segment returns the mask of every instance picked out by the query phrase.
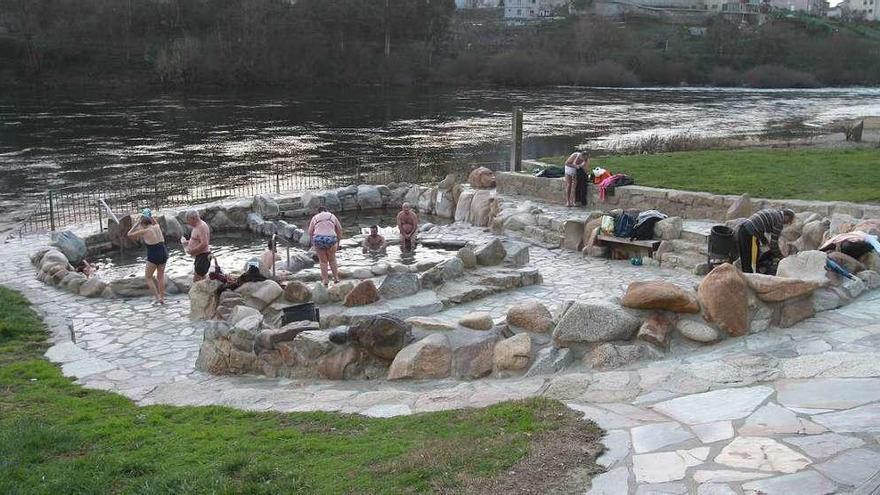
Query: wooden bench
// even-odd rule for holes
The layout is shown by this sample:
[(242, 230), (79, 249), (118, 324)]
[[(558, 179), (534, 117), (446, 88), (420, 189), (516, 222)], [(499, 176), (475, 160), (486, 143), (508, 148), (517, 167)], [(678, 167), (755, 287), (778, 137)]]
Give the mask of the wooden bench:
[(661, 242), (660, 240), (630, 240), (626, 238), (604, 235), (600, 235), (596, 237), (597, 241), (609, 246), (612, 259), (626, 259), (630, 257), (629, 253), (635, 252), (640, 255), (645, 252), (652, 258), (654, 253), (658, 248)]

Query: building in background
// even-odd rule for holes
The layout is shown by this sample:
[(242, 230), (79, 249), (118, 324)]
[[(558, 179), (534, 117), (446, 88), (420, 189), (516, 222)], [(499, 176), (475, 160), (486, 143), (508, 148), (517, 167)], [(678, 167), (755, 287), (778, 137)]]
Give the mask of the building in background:
[(507, 19), (535, 19), (543, 17), (551, 17), (563, 11), (567, 12), (571, 0), (504, 0), (504, 17)]
[(503, 7), (504, 0), (455, 0), (457, 10), (458, 9), (491, 9)]

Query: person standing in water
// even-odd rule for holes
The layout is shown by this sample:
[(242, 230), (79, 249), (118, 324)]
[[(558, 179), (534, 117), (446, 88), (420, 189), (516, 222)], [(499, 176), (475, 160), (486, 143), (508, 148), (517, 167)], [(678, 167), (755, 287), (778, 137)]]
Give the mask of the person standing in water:
[(165, 304), (165, 267), (168, 257), (168, 253), (163, 233), (157, 221), (153, 217), (150, 208), (145, 208), (142, 213), (139, 221), (134, 224), (127, 234), (130, 239), (137, 241), (142, 240), (146, 246), (145, 283), (155, 298), (155, 303)]
[(335, 283), (339, 283), (336, 253), (343, 234), (341, 224), (336, 216), (322, 206), (317, 209), (318, 213), (313, 216), (309, 224), (307, 231), (319, 259), (322, 281), (325, 286), (329, 285), (328, 267)]
[(210, 268), (210, 261), (211, 257), (210, 248), (210, 228), (207, 223), (201, 219), (199, 213), (195, 210), (190, 210), (186, 212), (186, 222), (192, 229), (192, 233), (189, 240), (181, 237), (181, 242), (185, 249), (186, 253), (194, 257), (194, 269), (193, 282), (197, 282), (204, 279)]
[(401, 211), (397, 214), (397, 225), (400, 233), (401, 251), (411, 251), (415, 248), (416, 236), (418, 229), (418, 216), (412, 211), (411, 206), (408, 202), (403, 202)]

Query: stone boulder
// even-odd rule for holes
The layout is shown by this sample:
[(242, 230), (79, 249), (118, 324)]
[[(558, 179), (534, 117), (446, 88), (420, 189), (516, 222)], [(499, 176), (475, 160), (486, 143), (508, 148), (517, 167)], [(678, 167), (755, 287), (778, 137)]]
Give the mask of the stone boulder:
[(346, 295), (343, 304), (348, 307), (369, 305), (380, 300), (379, 292), (373, 281), (368, 279), (360, 282)]
[(497, 200), (490, 190), (479, 190), (474, 192), (470, 202), (469, 211), (467, 221), (475, 226), (482, 227), (488, 226), (493, 212), (493, 203)]
[(505, 257), (504, 262), (512, 266), (521, 267), (528, 265), (530, 261), (530, 252), (528, 244), (522, 243), (514, 243), (507, 248), (507, 254)]
[(379, 190), (376, 186), (362, 184), (357, 186), (357, 197), (358, 207), (361, 209), (377, 209), (382, 208), (383, 204), (381, 194)]
[(383, 315), (362, 320), (347, 330), (349, 338), (375, 357), (389, 362), (393, 361), (396, 355), (406, 346), (412, 342), (413, 338), (410, 325), (395, 316)]
[(866, 270), (858, 273), (857, 277), (863, 281), (868, 289), (872, 290), (880, 287), (880, 273), (872, 270)]
[(812, 299), (809, 295), (803, 297), (786, 300), (782, 305), (778, 325), (781, 328), (788, 328), (803, 320), (814, 316), (815, 312)]
[(866, 270), (866, 266), (858, 260), (842, 252), (829, 252), (827, 255), (828, 259), (832, 260), (854, 275)]
[[(331, 286), (327, 291), (329, 300), (337, 302), (343, 302), (348, 294), (355, 288), (355, 282), (351, 281), (342, 281)], [(313, 288), (313, 295), (315, 292)]]
[(534, 362), (531, 367), (524, 376), (528, 377), (555, 373), (563, 369), (571, 363), (574, 359), (574, 354), (571, 349), (565, 348), (561, 349), (551, 345), (540, 350), (535, 354)]
[[(60, 282), (59, 286), (68, 291), (75, 294), (78, 294), (81, 286), (86, 282), (88, 278), (84, 274), (76, 272), (68, 272)], [(865, 273), (876, 273), (874, 272), (862, 272)]]
[(122, 247), (125, 249), (131, 249), (137, 247), (138, 243), (128, 238), (127, 233), (131, 228), (135, 219), (130, 215), (124, 215), (118, 218), (118, 223), (111, 218), (107, 222), (107, 232), (112, 244), (117, 247)]
[(454, 219), (455, 210), (456, 206), (453, 194), (452, 192), (441, 191), (437, 191), (434, 206), (434, 214), (439, 217)]
[(668, 282), (657, 280), (652, 281), (633, 282), (629, 285), (621, 303), (625, 307), (637, 309), (665, 310), (681, 313), (697, 313), (701, 310), (696, 296), (690, 291)]
[(463, 247), (457, 252), (456, 256), (462, 261), (464, 269), (474, 269), (477, 265), (477, 260), (476, 255), (473, 249), (469, 247)]
[(253, 206), (254, 212), (264, 218), (275, 218), (279, 216), (280, 212), (280, 208), (278, 203), (274, 199), (267, 195), (259, 194), (254, 197)]
[[(219, 319), (228, 319), (236, 307), (250, 307), (245, 305), (244, 300), (239, 294), (233, 291), (227, 290), (222, 292), (221, 292), (218, 298), (216, 309), (213, 317)], [(187, 291), (188, 293), (192, 287), (192, 283)]]
[(212, 232), (219, 232), (235, 230), (240, 227), (235, 222), (231, 220), (223, 210), (217, 210), (211, 217), (207, 223), (208, 223)]
[(824, 285), (828, 280), (826, 272), (826, 266), (827, 256), (825, 252), (815, 251), (803, 251), (791, 256), (784, 258), (779, 262), (776, 275), (782, 277), (791, 278), (815, 282)]
[(475, 192), (471, 190), (462, 191), (456, 204), (456, 208), (453, 217), (455, 222), (468, 222), (471, 214), (471, 205)]
[(308, 321), (297, 321), (288, 324), (280, 328), (271, 328), (260, 331), (255, 340), (254, 345), (254, 351), (257, 355), (266, 350), (270, 350), (275, 349), (276, 345), (282, 342), (292, 342), (296, 336), (305, 331), (312, 331), (319, 330), (319, 326), (318, 322)]
[(437, 189), (441, 191), (451, 192), (453, 190), (454, 186), (458, 184), (458, 180), (457, 175), (453, 173), (448, 173), (445, 178), (441, 180), (438, 184)]
[(456, 329), (457, 325), (438, 318), (432, 317), (414, 316), (406, 319), (405, 321), (413, 327), (420, 330), (429, 332), (442, 331), (452, 331)]
[(592, 349), (584, 358), (585, 362), (595, 369), (612, 369), (632, 363), (648, 356), (648, 349), (642, 345), (625, 343), (615, 343), (607, 342), (599, 345)]
[(380, 285), (378, 290), (382, 298), (391, 299), (409, 296), (417, 293), (421, 287), (418, 275), (414, 273), (392, 273), (387, 275)]
[(582, 249), (584, 240), (584, 223), (582, 220), (572, 219), (564, 221), (563, 228), (563, 235), (561, 247), (564, 249), (578, 251)]
[(500, 239), (496, 238), (490, 242), (478, 248), (475, 253), (476, 254), (477, 264), (485, 266), (491, 266), (500, 264), (506, 256), (506, 251)]
[(634, 336), (641, 324), (641, 320), (614, 303), (603, 301), (593, 302), (575, 302), (561, 317), (553, 332), (553, 340), (559, 348), (584, 343), (594, 343), (618, 340), (628, 340)]
[(537, 301), (528, 301), (511, 306), (508, 310), (506, 320), (509, 325), (530, 331), (544, 333), (551, 332), (554, 326), (554, 322), (551, 313), (544, 305)]
[(166, 214), (165, 215), (159, 216), (157, 220), (163, 232), (166, 241), (171, 242), (176, 242), (185, 235), (186, 231), (183, 226), (174, 215)]
[(468, 182), (474, 189), (480, 189), (495, 188), (496, 182), (494, 172), (485, 167), (479, 167), (470, 172), (468, 178)]
[(749, 286), (758, 298), (765, 302), (779, 302), (800, 297), (811, 294), (814, 290), (824, 285), (814, 281), (803, 280), (753, 273), (742, 274)]
[[(108, 285), (112, 293), (113, 297), (124, 298), (128, 298), (152, 296), (152, 292), (147, 286), (144, 276), (138, 276), (134, 277), (129, 277), (113, 280)], [(170, 280), (166, 277), (165, 283), (168, 288), (172, 285)]]
[(699, 321), (687, 319), (681, 319), (676, 324), (676, 328), (681, 335), (686, 338), (697, 342), (706, 343), (716, 342), (722, 338), (722, 333), (717, 329)]
[(396, 355), (388, 371), (388, 380), (405, 379), (436, 379), (448, 377), (451, 373), (452, 361), (452, 353), (447, 335), (436, 333), (428, 336), (423, 339), (405, 347)]
[(372, 368), (369, 356), (364, 355), (362, 351), (351, 345), (337, 345), (329, 341), (329, 332), (321, 330), (307, 330), (299, 333), (292, 342), (282, 342), (276, 345), (283, 362), (289, 366), (296, 366), (296, 376), (316, 377), (334, 380), (376, 377), (380, 376)]
[(249, 306), (243, 304), (234, 307), (226, 319), (229, 324), (234, 327), (241, 321), (247, 318), (255, 317), (261, 320), (263, 316), (261, 312)]
[(830, 229), (830, 220), (826, 219), (810, 221), (805, 224), (802, 230), (801, 236), (795, 243), (799, 251), (804, 251), (817, 250), (822, 244), (825, 234)]
[(275, 282), (271, 280), (265, 280), (265, 281), (245, 283), (235, 290), (244, 299), (245, 303), (259, 311), (263, 311), (267, 307), (278, 299), (283, 293), (283, 289)]
[(52, 233), (52, 246), (56, 247), (64, 254), (71, 264), (76, 265), (86, 257), (87, 251), (86, 242), (71, 231), (65, 231)]
[(831, 215), (829, 231), (831, 235), (835, 235), (852, 231), (858, 222), (851, 215), (839, 213), (834, 213)]
[(423, 273), (420, 278), (420, 284), (422, 288), (433, 288), (460, 277), (464, 272), (464, 263), (459, 257), (453, 257), (442, 262), (431, 268)]
[(484, 312), (473, 312), (462, 316), (459, 320), (459, 324), (467, 328), (475, 330), (481, 330), (483, 331), (493, 329), (494, 323), (490, 315)]
[(532, 352), (532, 346), (531, 337), (526, 333), (522, 333), (498, 342), (494, 348), (493, 367), (496, 373), (511, 372), (520, 372), (526, 370), (530, 364)]
[(743, 194), (732, 203), (725, 215), (725, 220), (730, 220), (740, 218), (746, 218), (753, 214), (753, 210), (750, 196), (747, 194)]
[(284, 289), (283, 295), (285, 300), (292, 303), (304, 303), (312, 300), (312, 293), (308, 286), (301, 282), (297, 281), (289, 281)]
[(656, 239), (665, 240), (671, 240), (680, 239), (683, 227), (683, 222), (681, 217), (674, 216), (663, 219), (657, 222), (654, 227), (654, 234)]
[(425, 214), (433, 214), (435, 210), (436, 200), (436, 188), (427, 188), (422, 190), (417, 202), (416, 205), (418, 211)]
[(188, 294), (190, 301), (190, 318), (194, 320), (201, 320), (213, 318), (218, 304), (218, 298), (216, 291), (222, 284), (218, 281), (206, 279), (194, 282)]
[(747, 334), (749, 329), (748, 306), (748, 286), (741, 274), (733, 265), (726, 263), (717, 267), (704, 278), (700, 284), (698, 290), (699, 300), (704, 312), (704, 318), (714, 323), (731, 335), (740, 336)]
[(641, 326), (637, 335), (637, 339), (645, 341), (661, 348), (666, 348), (668, 337), (673, 327), (673, 320), (668, 317), (663, 313), (655, 312), (648, 317)]

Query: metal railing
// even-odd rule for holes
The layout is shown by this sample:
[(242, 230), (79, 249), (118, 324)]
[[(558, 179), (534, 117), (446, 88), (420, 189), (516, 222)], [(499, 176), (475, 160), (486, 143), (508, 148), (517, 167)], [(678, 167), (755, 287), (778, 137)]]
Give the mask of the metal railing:
[[(426, 159), (418, 155), (381, 158), (362, 158), (344, 157), (329, 159), (315, 159), (272, 166), (267, 170), (252, 172), (248, 170), (220, 169), (201, 174), (189, 183), (176, 182), (159, 177), (147, 180), (139, 180), (136, 187), (129, 184), (103, 189), (88, 187), (71, 187), (51, 190), (33, 199), (31, 215), (22, 223), (19, 233), (54, 231), (70, 225), (97, 223), (104, 229), (107, 208), (119, 214), (134, 212), (146, 207), (158, 210), (210, 202), (236, 197), (289, 192), (331, 189), (356, 184), (384, 184), (399, 183), (426, 184), (442, 179), (447, 173), (457, 172), (463, 181), (469, 171), (479, 166), (484, 166), (495, 171), (507, 168), (503, 162), (446, 161)], [(108, 207), (101, 204), (102, 199)]]

